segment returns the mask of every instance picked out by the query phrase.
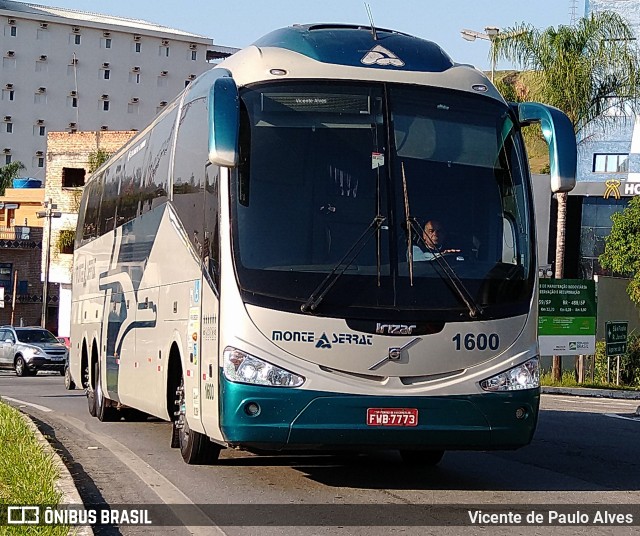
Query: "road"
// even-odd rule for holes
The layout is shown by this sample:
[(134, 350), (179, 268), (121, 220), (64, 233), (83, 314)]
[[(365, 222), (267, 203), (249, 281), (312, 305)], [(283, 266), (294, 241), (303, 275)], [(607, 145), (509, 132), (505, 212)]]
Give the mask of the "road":
[[(69, 466), (85, 504), (134, 505), (165, 505), (162, 515), (169, 527), (152, 527), (106, 525), (94, 528), (97, 535), (180, 534), (296, 534), (461, 534), (538, 534), (549, 529), (556, 534), (631, 534), (640, 524), (640, 461), (637, 451), (640, 435), (640, 420), (633, 417), (640, 401), (543, 395), (539, 424), (532, 445), (514, 452), (449, 452), (437, 468), (419, 469), (404, 466), (396, 452), (361, 454), (260, 456), (233, 450), (224, 450), (217, 466), (186, 466), (177, 450), (169, 448), (170, 424), (161, 421), (101, 423), (88, 415), (84, 391), (65, 391), (62, 376), (43, 372), (34, 377), (19, 378), (7, 371), (0, 371), (0, 397), (32, 416)], [(549, 505), (544, 513), (558, 505), (570, 505), (570, 513), (588, 505), (629, 505), (618, 511), (633, 513), (635, 526), (559, 527), (543, 528), (531, 526), (462, 526), (454, 520), (469, 519), (469, 511), (508, 512), (511, 505), (528, 505), (532, 511), (538, 505)], [(416, 507), (430, 506), (430, 524), (447, 526), (411, 526)], [(200, 523), (203, 512), (211, 507), (223, 513), (221, 527)], [(283, 505), (267, 510), (260, 505)], [(460, 505), (440, 510), (437, 505)], [(374, 526), (352, 526), (360, 523)]]

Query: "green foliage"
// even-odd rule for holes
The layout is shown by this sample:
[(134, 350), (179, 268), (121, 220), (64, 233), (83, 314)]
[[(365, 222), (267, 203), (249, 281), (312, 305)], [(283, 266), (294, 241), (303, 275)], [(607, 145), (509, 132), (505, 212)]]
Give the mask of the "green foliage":
[(634, 197), (623, 211), (613, 214), (611, 218), (613, 223), (611, 232), (605, 241), (605, 251), (599, 258), (600, 263), (603, 268), (608, 269), (615, 275), (631, 277), (627, 290), (631, 300), (636, 304), (640, 306), (640, 197)]
[(494, 41), (495, 56), (514, 62), (527, 71), (529, 76), (527, 95), (522, 99), (528, 101), (539, 101), (555, 106), (566, 113), (577, 131), (591, 121), (606, 122), (615, 117), (605, 114), (611, 109), (626, 104), (634, 109), (638, 107), (640, 92), (639, 81), (640, 59), (636, 51), (632, 30), (627, 21), (616, 13), (604, 11), (592, 14), (579, 20), (575, 25), (552, 27), (540, 30), (529, 24), (524, 24), (503, 30)]
[[(0, 504), (58, 505), (61, 496), (54, 486), (59, 475), (51, 457), (43, 451), (34, 434), (18, 411), (4, 403), (0, 402), (0, 473)], [(67, 535), (69, 531), (69, 526), (25, 526), (14, 526), (8, 534), (38, 534), (46, 536)]]
[(21, 170), (25, 169), (25, 166), (20, 161), (16, 161), (8, 164), (0, 168), (0, 195), (5, 195), (5, 189), (11, 186), (13, 179), (19, 177)]
[(89, 164), (88, 169), (89, 173), (93, 173), (97, 169), (105, 162), (106, 162), (112, 154), (102, 149), (98, 149), (98, 150), (90, 153), (88, 159)]
[[(578, 384), (575, 371), (563, 371), (561, 379), (554, 380), (550, 371), (542, 371), (540, 378), (541, 385), (557, 387), (586, 387), (616, 389), (640, 389), (640, 335), (631, 332), (628, 337), (627, 353), (620, 357), (620, 385), (616, 385), (617, 363), (616, 357), (606, 358), (605, 341), (596, 341), (595, 367), (592, 380), (591, 362), (592, 358), (587, 359), (585, 378), (585, 383)], [(609, 381), (607, 381), (607, 369), (609, 365)]]
[(69, 251), (73, 246), (75, 241), (75, 237), (76, 231), (72, 229), (61, 229), (58, 235), (57, 242), (57, 248), (59, 252), (64, 253), (71, 252)]
[[(632, 332), (628, 337), (627, 353), (620, 357), (620, 381), (622, 385), (640, 388), (640, 336)], [(596, 344), (596, 353), (594, 377), (594, 381), (606, 385), (607, 383), (607, 360), (604, 341), (598, 341)], [(615, 383), (616, 377), (616, 358), (612, 357), (609, 361), (610, 367), (609, 375), (610, 379), (610, 383)]]

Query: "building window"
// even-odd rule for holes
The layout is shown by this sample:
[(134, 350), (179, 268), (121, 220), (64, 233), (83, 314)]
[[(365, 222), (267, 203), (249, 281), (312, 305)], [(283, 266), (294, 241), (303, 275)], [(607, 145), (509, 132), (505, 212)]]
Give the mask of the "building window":
[(14, 101), (15, 93), (13, 89), (9, 90), (7, 89), (3, 89), (2, 94), (2, 100), (10, 101)]
[(9, 133), (13, 133), (13, 123), (9, 122), (7, 122), (6, 125), (6, 132)]
[(625, 173), (629, 171), (629, 154), (594, 154), (593, 163), (593, 173)]
[(44, 161), (45, 161), (44, 157), (38, 157), (37, 166), (37, 167), (42, 168), (44, 167)]
[(105, 69), (104, 71), (104, 75), (103, 76), (105, 80), (109, 80), (110, 78), (110, 71), (109, 69)]
[(130, 72), (129, 75), (129, 81), (130, 83), (139, 84), (141, 80), (141, 76), (140, 73), (134, 72)]
[(17, 35), (17, 27), (15, 26), (11, 26), (10, 29), (10, 36), (12, 37), (16, 37)]
[(141, 44), (140, 42), (136, 42), (135, 44), (134, 42), (134, 52), (139, 53), (141, 52)]
[(3, 286), (5, 290), (5, 301), (12, 293), (12, 280), (13, 282), (12, 273), (12, 263), (0, 263), (0, 286)]
[(107, 111), (109, 111), (110, 107), (110, 101), (106, 100), (105, 100), (103, 101), (102, 102), (102, 110), (106, 112)]
[(5, 165), (7, 165), (11, 163), (12, 161), (12, 155), (8, 154), (5, 157)]
[(191, 53), (191, 60), (196, 61), (197, 59), (197, 52), (196, 50), (192, 50)]
[(22, 280), (18, 282), (17, 295), (23, 296), (28, 295), (28, 281), (26, 280)]
[(65, 188), (82, 187), (85, 183), (85, 176), (86, 172), (84, 168), (73, 168), (63, 167), (62, 172), (62, 187)]
[(39, 126), (39, 135), (41, 136), (45, 136), (46, 134), (46, 127), (44, 126)]
[(112, 39), (110, 38), (106, 38), (104, 41), (104, 46), (106, 49), (110, 49), (112, 45)]
[(170, 50), (169, 46), (166, 46), (164, 45), (159, 47), (159, 55), (165, 57), (169, 57), (170, 55)]
[(77, 108), (78, 106), (78, 98), (76, 97), (71, 97), (70, 100), (70, 104), (72, 108)]
[(598, 258), (604, 251), (606, 239), (611, 232), (612, 224), (611, 217), (614, 213), (621, 212), (628, 204), (631, 198), (625, 197), (620, 199), (596, 197), (589, 196), (582, 199), (581, 233), (580, 244), (580, 258), (581, 278), (592, 279), (595, 274), (607, 275), (600, 266)]
[(73, 42), (75, 45), (80, 45), (81, 43), (81, 35), (79, 34), (72, 34)]

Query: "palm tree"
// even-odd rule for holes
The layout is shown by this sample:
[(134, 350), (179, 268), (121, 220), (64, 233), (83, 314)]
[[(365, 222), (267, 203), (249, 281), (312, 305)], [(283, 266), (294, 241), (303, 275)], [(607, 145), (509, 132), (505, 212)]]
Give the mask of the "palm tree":
[(18, 177), (21, 170), (25, 169), (25, 166), (20, 161), (16, 161), (8, 164), (0, 168), (0, 195), (5, 195), (5, 189), (10, 186), (13, 179)]
[[(637, 111), (640, 100), (639, 76), (640, 64), (633, 33), (628, 23), (619, 14), (603, 11), (581, 19), (573, 26), (550, 27), (540, 31), (526, 24), (510, 28), (505, 28), (494, 42), (494, 55), (512, 62), (528, 72), (530, 86), (525, 100), (540, 101), (554, 106), (565, 112), (573, 124), (578, 140), (585, 139), (586, 127), (603, 126), (625, 117), (629, 111)], [(567, 193), (557, 194), (558, 210), (555, 264), (555, 278), (562, 278), (564, 274), (565, 234)], [(553, 357), (552, 378), (559, 380), (561, 375), (561, 363), (559, 355)]]

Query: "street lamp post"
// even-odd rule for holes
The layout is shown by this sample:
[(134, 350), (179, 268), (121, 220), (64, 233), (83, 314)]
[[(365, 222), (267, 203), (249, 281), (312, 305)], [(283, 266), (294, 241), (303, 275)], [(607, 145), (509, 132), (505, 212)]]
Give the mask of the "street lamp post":
[(52, 203), (52, 199), (47, 200), (43, 204), (45, 211), (38, 211), (36, 214), (38, 218), (45, 218), (47, 221), (47, 242), (45, 252), (45, 262), (43, 288), (43, 299), (41, 319), (41, 327), (45, 328), (46, 326), (47, 307), (48, 297), (48, 290), (51, 250), (51, 236), (52, 218), (60, 218), (62, 214), (57, 210), (57, 205)]
[(495, 41), (500, 32), (500, 28), (489, 26), (485, 28), (485, 33), (466, 29), (461, 30), (461, 34), (462, 38), (468, 41), (475, 41), (477, 38), (490, 41), (491, 69), (491, 82), (494, 83), (494, 78), (496, 66)]

